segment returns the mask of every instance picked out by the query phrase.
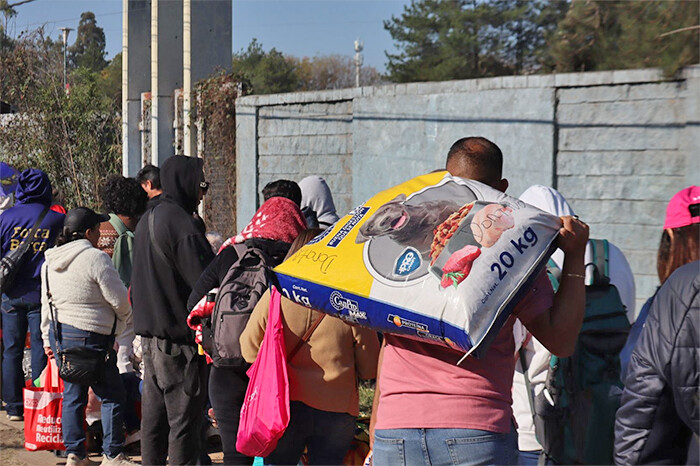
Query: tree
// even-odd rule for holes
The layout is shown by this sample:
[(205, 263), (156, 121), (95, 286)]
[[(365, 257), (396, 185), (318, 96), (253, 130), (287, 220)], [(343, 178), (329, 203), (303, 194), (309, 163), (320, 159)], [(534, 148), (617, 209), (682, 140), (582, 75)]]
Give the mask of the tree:
[(700, 5), (697, 1), (667, 1), (659, 0), (640, 2), (585, 0), (574, 0), (552, 38), (551, 47), (551, 68), (560, 72), (657, 67), (662, 67), (667, 75), (672, 75), (685, 65), (698, 62), (700, 48), (698, 31), (693, 29), (672, 33), (681, 29), (697, 26)]
[(284, 57), (282, 53), (273, 48), (269, 52), (265, 52), (258, 40), (253, 38), (246, 51), (241, 50), (233, 56), (233, 71), (248, 80), (252, 87), (252, 93), (259, 94), (264, 94), (290, 92), (297, 90), (299, 86), (299, 79), (292, 61)]
[[(335, 54), (299, 59), (292, 57), (299, 80), (299, 90), (304, 91), (334, 89), (350, 88), (355, 86), (355, 66), (353, 57)], [(373, 66), (363, 66), (360, 70), (360, 86), (368, 86), (380, 84), (382, 80), (380, 73)]]
[(470, 78), (537, 71), (539, 67), (539, 57), (549, 35), (565, 11), (565, 0), (498, 0), (494, 1), (472, 0), (421, 0), (404, 7), (404, 11), (399, 18), (393, 17), (384, 23), (384, 27), (391, 35), (400, 50), (397, 54), (387, 54), (389, 75), (392, 81), (429, 81)]
[(122, 55), (121, 52), (116, 54), (106, 67), (99, 72), (99, 76), (97, 80), (98, 87), (104, 95), (112, 99), (117, 105), (121, 106), (122, 86)]
[(93, 11), (82, 12), (77, 31), (77, 37), (75, 43), (68, 48), (70, 62), (73, 67), (84, 67), (93, 71), (101, 71), (107, 64), (105, 57), (105, 35), (103, 29), (98, 26)]
[(119, 105), (99, 90), (97, 74), (81, 67), (72, 74), (72, 83), (69, 96), (63, 89), (63, 58), (52, 41), (46, 40), (39, 30), (15, 40), (13, 47), (0, 54), (1, 83), (0, 98), (18, 107), (18, 113), (4, 117), (0, 122), (0, 158), (20, 169), (31, 167), (40, 168), (47, 172), (52, 182), (64, 195), (67, 208), (82, 205), (97, 208), (100, 204), (98, 187), (106, 175), (119, 172), (121, 155), (121, 125)]

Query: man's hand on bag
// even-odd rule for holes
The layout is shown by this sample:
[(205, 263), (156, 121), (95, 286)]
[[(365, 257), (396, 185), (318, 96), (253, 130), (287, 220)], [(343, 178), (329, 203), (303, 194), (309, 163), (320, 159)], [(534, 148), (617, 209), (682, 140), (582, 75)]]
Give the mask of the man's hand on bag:
[(51, 348), (52, 347), (46, 346), (48, 347), (44, 347), (44, 351), (47, 357), (49, 358), (53, 358), (54, 356), (53, 352)]
[(578, 254), (583, 256), (589, 236), (589, 226), (574, 216), (561, 216), (562, 223), (557, 240), (557, 245), (566, 255), (573, 254)]

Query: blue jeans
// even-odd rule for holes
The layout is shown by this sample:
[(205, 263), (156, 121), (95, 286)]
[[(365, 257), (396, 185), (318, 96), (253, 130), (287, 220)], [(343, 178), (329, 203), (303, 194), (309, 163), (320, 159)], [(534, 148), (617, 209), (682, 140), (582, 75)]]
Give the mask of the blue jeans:
[[(537, 450), (533, 451), (519, 451), (518, 464), (522, 466), (537, 466), (539, 463), (541, 452), (541, 450)], [(553, 465), (552, 459), (546, 458), (544, 464), (547, 465)]]
[(373, 464), (377, 466), (414, 465), (485, 465), (489, 464), (504, 465), (517, 464), (518, 455), (517, 432), (513, 427), (510, 433), (505, 434), (471, 429), (384, 429), (375, 431), (373, 454)]
[[(114, 337), (97, 333), (81, 330), (66, 324), (57, 323), (62, 349), (82, 346), (94, 349), (109, 349), (110, 355), (105, 367), (105, 377), (103, 383), (90, 385), (98, 398), (102, 403), (101, 410), (103, 434), (103, 451), (108, 457), (113, 457), (122, 452), (124, 444), (123, 413), (125, 401), (125, 390), (116, 365), (116, 353), (113, 349)], [(89, 386), (64, 382), (64, 392), (62, 422), (63, 426), (63, 439), (67, 454), (73, 453), (82, 458), (86, 456), (84, 423), (85, 419), (85, 411)], [(55, 337), (52, 324), (50, 331), (51, 345), (60, 368), (60, 362), (57, 356)]]
[(274, 451), (263, 460), (265, 465), (297, 465), (306, 446), (308, 450), (309, 465), (335, 465), (342, 464), (342, 461), (350, 446), (356, 429), (355, 417), (345, 413), (338, 413), (319, 410), (298, 401), (290, 401), (290, 421), (288, 426)]
[(22, 365), (27, 330), (31, 335), (31, 357), (32, 379), (38, 378), (46, 365), (47, 359), (44, 353), (40, 327), (41, 321), (41, 304), (27, 301), (22, 298), (10, 299), (3, 295), (2, 310), (3, 333), (2, 392), (2, 397), (6, 404), (7, 413), (11, 415), (23, 415), (23, 389), (25, 381)]

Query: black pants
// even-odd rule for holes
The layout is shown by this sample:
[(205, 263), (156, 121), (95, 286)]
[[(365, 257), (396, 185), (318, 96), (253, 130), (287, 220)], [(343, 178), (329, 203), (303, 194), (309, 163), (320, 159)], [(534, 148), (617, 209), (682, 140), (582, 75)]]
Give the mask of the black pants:
[(241, 408), (245, 395), (249, 379), (243, 368), (219, 368), (212, 366), (210, 371), (209, 382), (209, 397), (216, 419), (221, 439), (224, 456), (223, 460), (225, 465), (251, 465), (254, 459), (241, 454), (235, 448)]
[(164, 465), (168, 456), (170, 465), (194, 465), (205, 455), (202, 434), (207, 391), (206, 364), (203, 356), (198, 356), (196, 347), (188, 345), (179, 345), (166, 340), (143, 337), (142, 342), (144, 369), (142, 403), (141, 444), (143, 465)]

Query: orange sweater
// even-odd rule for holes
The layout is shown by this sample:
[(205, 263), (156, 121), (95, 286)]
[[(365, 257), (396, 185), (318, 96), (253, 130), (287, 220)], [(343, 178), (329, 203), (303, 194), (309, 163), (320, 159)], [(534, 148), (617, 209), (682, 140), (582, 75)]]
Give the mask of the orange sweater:
[[(350, 326), (338, 318), (326, 316), (321, 322), (307, 341), (288, 364), (288, 372), (290, 388), (290, 400), (300, 401), (316, 409), (333, 412), (348, 413), (357, 417), (359, 399), (357, 385), (358, 377), (365, 380), (375, 378), (376, 374), (379, 344), (376, 332), (365, 328)], [(319, 316), (319, 312), (302, 306), (282, 297), (281, 301), (286, 349), (288, 355)], [(255, 360), (263, 338), (268, 318), (270, 295), (268, 291), (260, 298), (240, 339), (242, 353), (245, 359), (251, 363)]]

